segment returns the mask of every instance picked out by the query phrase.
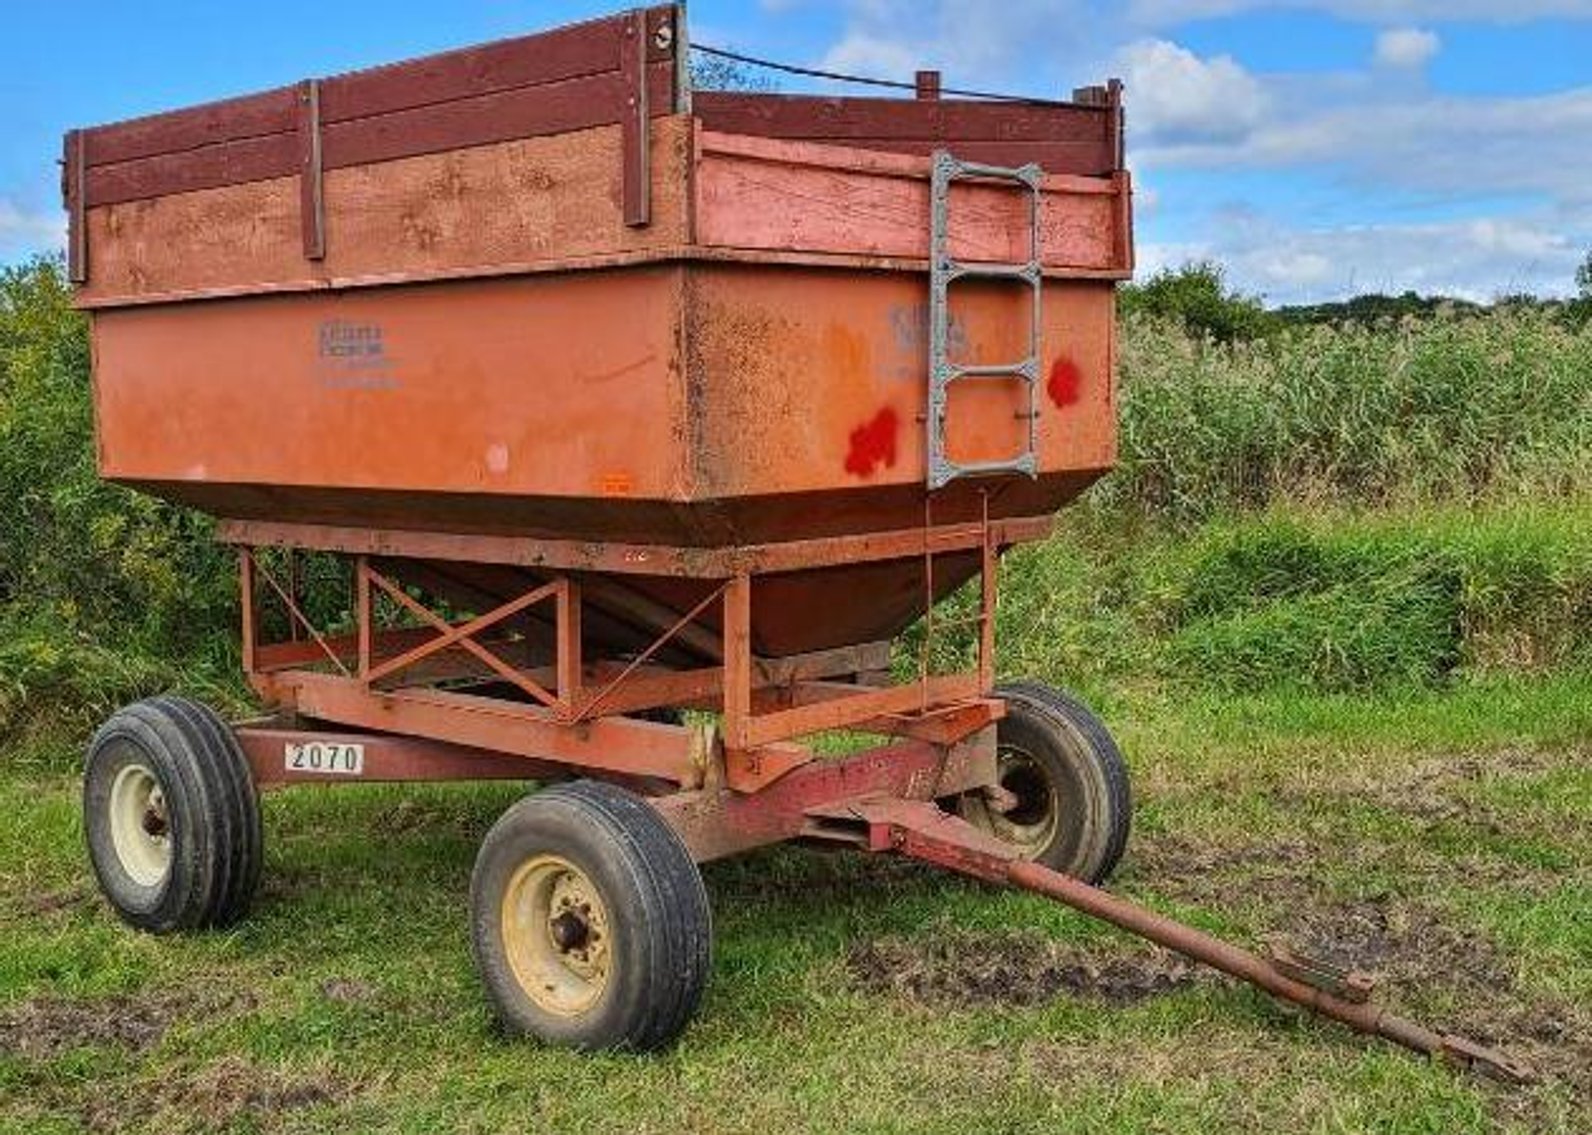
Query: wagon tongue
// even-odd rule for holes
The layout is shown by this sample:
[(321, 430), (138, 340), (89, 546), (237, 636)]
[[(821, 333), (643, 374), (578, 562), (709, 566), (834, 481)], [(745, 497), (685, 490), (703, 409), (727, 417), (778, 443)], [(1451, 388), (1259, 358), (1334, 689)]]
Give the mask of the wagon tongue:
[(993, 883), (1005, 883), (1046, 896), (1259, 987), (1275, 997), (1302, 1006), (1362, 1032), (1378, 1036), (1510, 1085), (1534, 1082), (1536, 1074), (1529, 1066), (1462, 1037), (1440, 1034), (1379, 1007), (1370, 1000), (1373, 983), (1367, 975), (1273, 945), (1270, 957), (1263, 957), (1061, 873), (1022, 859), (1012, 847), (931, 803), (887, 797), (868, 797), (818, 809), (811, 814), (840, 829), (849, 824), (862, 826), (868, 850), (901, 854)]

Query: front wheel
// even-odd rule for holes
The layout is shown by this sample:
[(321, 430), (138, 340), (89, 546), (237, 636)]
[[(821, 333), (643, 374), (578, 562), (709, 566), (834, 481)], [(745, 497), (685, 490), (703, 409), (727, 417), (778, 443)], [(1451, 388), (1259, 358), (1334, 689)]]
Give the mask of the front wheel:
[(208, 707), (178, 697), (157, 697), (126, 706), (107, 720), (90, 744), (84, 779), (84, 824), (91, 861), (102, 891), (123, 920), (140, 929), (156, 933), (230, 925), (245, 915), (259, 884), (262, 855), (260, 807), (250, 767), (229, 727)]
[(1025, 858), (1096, 885), (1108, 879), (1125, 850), (1131, 822), (1131, 795), (1126, 761), (1104, 725), (1079, 700), (1039, 683), (1021, 682), (998, 687), (995, 693), (1006, 701), (1007, 714), (997, 725), (997, 777), (1001, 793), (969, 792), (959, 799), (958, 809), (963, 818), (1017, 848)]
[(677, 835), (650, 806), (634, 794), (600, 782), (580, 781), (549, 788), (512, 805), (484, 838), (471, 880), (472, 936), (477, 967), (498, 1018), (509, 1032), (586, 1050), (619, 1049), (645, 1051), (664, 1047), (684, 1030), (701, 999), (711, 961), (711, 915), (700, 871)]

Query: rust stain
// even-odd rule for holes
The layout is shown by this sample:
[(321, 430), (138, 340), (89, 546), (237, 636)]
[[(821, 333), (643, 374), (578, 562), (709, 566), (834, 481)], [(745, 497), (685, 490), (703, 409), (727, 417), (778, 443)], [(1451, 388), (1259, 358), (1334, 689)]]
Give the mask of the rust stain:
[(1052, 365), (1046, 385), (1046, 390), (1051, 402), (1059, 408), (1075, 405), (1080, 399), (1081, 373), (1076, 363), (1066, 356), (1059, 356)]
[(894, 467), (897, 455), (898, 416), (893, 408), (887, 406), (880, 410), (871, 420), (852, 431), (845, 466), (846, 472), (863, 477), (871, 475), (877, 467)]

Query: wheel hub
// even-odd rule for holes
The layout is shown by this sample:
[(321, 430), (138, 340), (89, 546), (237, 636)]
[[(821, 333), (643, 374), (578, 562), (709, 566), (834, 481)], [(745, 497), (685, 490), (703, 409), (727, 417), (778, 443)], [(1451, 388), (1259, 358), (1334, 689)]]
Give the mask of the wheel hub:
[(997, 752), (997, 782), (1001, 791), (1001, 807), (990, 809), (989, 821), (994, 835), (1028, 853), (1043, 848), (1054, 838), (1061, 810), (1058, 794), (1036, 758), (1017, 746), (1002, 746)]

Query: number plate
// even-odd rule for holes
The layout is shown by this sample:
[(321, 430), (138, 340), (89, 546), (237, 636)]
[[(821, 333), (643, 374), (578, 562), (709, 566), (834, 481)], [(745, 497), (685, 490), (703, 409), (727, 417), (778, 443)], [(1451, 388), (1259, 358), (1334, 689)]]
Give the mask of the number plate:
[(290, 773), (329, 775), (362, 776), (364, 769), (364, 748), (363, 744), (326, 741), (311, 741), (300, 743), (286, 743), (285, 748), (285, 768)]

